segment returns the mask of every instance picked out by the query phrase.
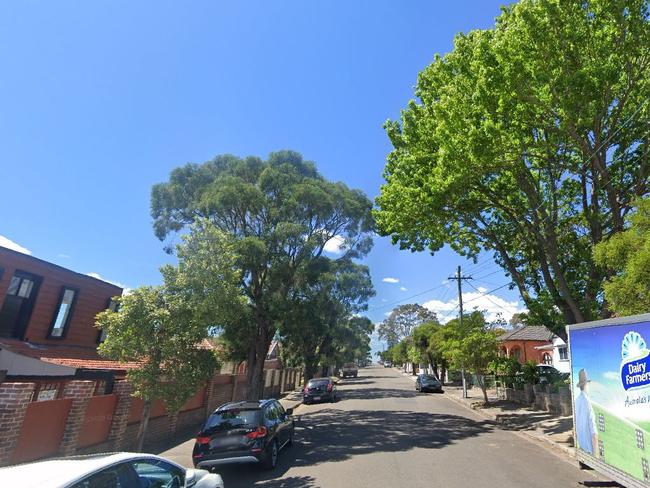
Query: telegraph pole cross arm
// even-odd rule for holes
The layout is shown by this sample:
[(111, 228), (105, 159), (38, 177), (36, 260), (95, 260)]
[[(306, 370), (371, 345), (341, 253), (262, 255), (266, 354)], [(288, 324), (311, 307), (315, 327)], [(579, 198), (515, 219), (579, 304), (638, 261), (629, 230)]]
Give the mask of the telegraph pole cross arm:
[[(460, 264), (457, 268), (457, 272), (456, 276), (451, 276), (447, 278), (450, 280), (456, 280), (458, 287), (459, 311), (459, 325), (462, 331), (463, 329), (463, 312), (462, 289), (462, 280), (470, 280), (473, 278), (470, 276), (463, 276), (461, 270)], [(461, 370), (462, 380), (463, 394), (463, 398), (467, 398), (467, 386), (466, 382), (464, 364)]]

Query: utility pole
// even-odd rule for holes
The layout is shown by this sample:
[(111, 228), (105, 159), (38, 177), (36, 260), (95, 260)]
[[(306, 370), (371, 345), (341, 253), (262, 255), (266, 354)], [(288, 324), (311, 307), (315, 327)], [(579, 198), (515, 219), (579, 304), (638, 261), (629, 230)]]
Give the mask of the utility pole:
[[(460, 314), (459, 319), (459, 325), (462, 332), (463, 329), (463, 312), (462, 289), (462, 280), (469, 280), (473, 278), (470, 276), (462, 276), (460, 264), (457, 268), (457, 272), (456, 276), (451, 276), (447, 278), (450, 280), (456, 280), (458, 287), (459, 309)], [(463, 364), (461, 368), (462, 382), (463, 394), (463, 398), (467, 398), (467, 388), (465, 374), (465, 369)]]

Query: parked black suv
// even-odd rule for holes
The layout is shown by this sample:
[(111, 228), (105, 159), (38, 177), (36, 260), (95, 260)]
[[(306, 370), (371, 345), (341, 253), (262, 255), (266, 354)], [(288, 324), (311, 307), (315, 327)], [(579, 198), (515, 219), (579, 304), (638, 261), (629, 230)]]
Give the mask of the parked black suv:
[(207, 469), (218, 465), (236, 463), (261, 463), (264, 468), (272, 469), (276, 466), (280, 450), (293, 442), (294, 422), (291, 409), (285, 410), (278, 401), (271, 399), (254, 402), (239, 402), (222, 405), (211, 414), (197, 437), (193, 451), (192, 459), (195, 467)]

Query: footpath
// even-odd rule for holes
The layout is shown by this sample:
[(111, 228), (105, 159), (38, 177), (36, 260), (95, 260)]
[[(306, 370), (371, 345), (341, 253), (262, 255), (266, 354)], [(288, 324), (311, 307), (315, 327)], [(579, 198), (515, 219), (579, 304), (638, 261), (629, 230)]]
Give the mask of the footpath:
[[(468, 389), (468, 398), (463, 398), (461, 386), (445, 386), (444, 391), (447, 398), (471, 410), (506, 429), (518, 432), (538, 442), (544, 443), (569, 455), (575, 457), (572, 420), (572, 416), (559, 416), (550, 412), (533, 409), (499, 398), (494, 390), (488, 390), (489, 405), (485, 406), (482, 391), (477, 387)], [(416, 376), (402, 373), (415, 382)]]

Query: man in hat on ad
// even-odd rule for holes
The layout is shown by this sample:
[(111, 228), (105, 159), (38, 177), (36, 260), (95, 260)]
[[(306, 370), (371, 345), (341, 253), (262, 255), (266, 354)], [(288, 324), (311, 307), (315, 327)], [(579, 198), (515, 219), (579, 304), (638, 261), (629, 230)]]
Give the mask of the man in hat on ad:
[(597, 434), (594, 414), (587, 392), (587, 386), (590, 381), (584, 368), (579, 371), (579, 380), (576, 386), (581, 390), (575, 401), (575, 409), (576, 435), (579, 448), (588, 453), (594, 456), (594, 448), (597, 447)]

